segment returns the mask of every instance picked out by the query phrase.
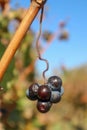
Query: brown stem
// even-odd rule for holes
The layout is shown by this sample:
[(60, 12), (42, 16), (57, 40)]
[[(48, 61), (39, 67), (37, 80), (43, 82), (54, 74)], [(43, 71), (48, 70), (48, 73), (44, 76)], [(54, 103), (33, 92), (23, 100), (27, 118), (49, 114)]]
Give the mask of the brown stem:
[(41, 55), (39, 48), (39, 40), (41, 35), (42, 29), (42, 25), (43, 13), (43, 9), (45, 8), (42, 8), (41, 12), (40, 23), (40, 27), (38, 35), (36, 42), (36, 47), (38, 55), (39, 60), (44, 61), (46, 64), (46, 68), (43, 72), (42, 75), (43, 73), (44, 82), (45, 84), (46, 80), (45, 73), (47, 72), (49, 68), (49, 64), (47, 59), (42, 58)]
[(42, 4), (39, 5), (33, 0), (31, 3), (30, 7), (27, 12), (26, 15), (22, 21), (18, 29), (13, 38), (9, 44), (6, 50), (1, 59), (0, 64), (0, 82), (2, 78), (3, 78), (4, 74), (6, 71), (13, 57), (21, 42), (26, 33), (26, 32), (32, 23), (37, 14), (40, 9), (41, 7), (42, 9)]

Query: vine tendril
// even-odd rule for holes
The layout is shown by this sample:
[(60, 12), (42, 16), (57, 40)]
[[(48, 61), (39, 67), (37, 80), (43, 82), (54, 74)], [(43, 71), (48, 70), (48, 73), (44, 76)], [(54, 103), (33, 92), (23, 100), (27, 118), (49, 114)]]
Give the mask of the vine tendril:
[(38, 55), (39, 60), (41, 60), (45, 62), (46, 64), (46, 68), (43, 72), (42, 74), (44, 79), (44, 84), (46, 82), (46, 78), (45, 74), (48, 70), (49, 68), (49, 64), (47, 59), (42, 58), (40, 53), (39, 46), (39, 41), (41, 34), (42, 30), (42, 26), (43, 14), (44, 8), (43, 6), (41, 10), (40, 21), (40, 26), (38, 35), (36, 41), (36, 47)]

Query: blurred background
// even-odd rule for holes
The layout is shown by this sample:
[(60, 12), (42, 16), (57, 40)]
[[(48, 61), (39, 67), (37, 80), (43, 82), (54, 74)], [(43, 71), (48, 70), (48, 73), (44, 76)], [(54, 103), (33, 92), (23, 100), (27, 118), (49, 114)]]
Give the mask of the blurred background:
[[(50, 111), (46, 114), (42, 114), (36, 110), (36, 102), (33, 102), (27, 99), (26, 94), (26, 90), (33, 82), (37, 82), (43, 85), (43, 80), (42, 73), (46, 66), (44, 62), (37, 60), (37, 53), (35, 43), (38, 31), (39, 31), (39, 22), (40, 12), (32, 24), (30, 29), (27, 32), (21, 44), (6, 72), (2, 81), (0, 84), (4, 89), (3, 91), (0, 91), (0, 130), (65, 130), (87, 130), (87, 35), (87, 14), (86, 16), (87, 8), (87, 0), (82, 1), (76, 0), (78, 1), (72, 0), (74, 1), (65, 0), (67, 1), (61, 0), (55, 1), (48, 0), (45, 6), (44, 13), (42, 29), (42, 34), (40, 40), (40, 49), (42, 56), (48, 60), (50, 68), (46, 74), (47, 79), (48, 78), (53, 75), (57, 75), (61, 77), (63, 81), (63, 85), (65, 90), (65, 92), (60, 103), (53, 105)], [(19, 25), (25, 15), (30, 4), (29, 0), (22, 1), (22, 0), (16, 1), (18, 0), (0, 0), (0, 59), (3, 54)]]

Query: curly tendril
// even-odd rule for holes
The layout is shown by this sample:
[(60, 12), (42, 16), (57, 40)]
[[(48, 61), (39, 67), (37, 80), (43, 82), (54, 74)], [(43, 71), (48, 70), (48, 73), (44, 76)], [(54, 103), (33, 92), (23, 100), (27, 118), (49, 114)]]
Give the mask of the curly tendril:
[(41, 11), (40, 22), (40, 26), (38, 35), (36, 41), (36, 47), (38, 55), (39, 60), (41, 60), (45, 62), (46, 64), (46, 68), (43, 72), (42, 74), (44, 79), (44, 83), (46, 81), (46, 77), (45, 74), (48, 70), (49, 68), (49, 64), (47, 59), (42, 58), (40, 53), (39, 46), (39, 40), (41, 35), (42, 29), (42, 25), (43, 15), (44, 7), (42, 7)]

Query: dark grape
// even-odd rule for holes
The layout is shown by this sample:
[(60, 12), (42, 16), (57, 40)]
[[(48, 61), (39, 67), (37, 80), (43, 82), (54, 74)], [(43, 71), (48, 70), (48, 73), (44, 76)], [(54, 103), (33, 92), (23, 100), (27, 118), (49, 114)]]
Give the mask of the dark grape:
[(37, 99), (37, 95), (39, 86), (37, 83), (32, 84), (29, 88), (28, 88), (26, 92), (26, 96), (31, 100), (36, 100)]
[(48, 112), (50, 110), (52, 103), (50, 102), (46, 102), (38, 101), (37, 104), (37, 108), (39, 112), (44, 113)]
[(43, 85), (41, 85), (38, 90), (38, 98), (41, 100), (45, 101), (49, 100), (51, 95), (51, 91), (47, 84)]
[(61, 97), (64, 93), (64, 89), (65, 88), (61, 87), (60, 93)]
[(48, 83), (51, 88), (55, 90), (60, 90), (60, 89), (62, 85), (62, 81), (60, 77), (56, 76), (52, 76), (48, 79)]
[(61, 96), (59, 91), (52, 91), (51, 96), (50, 102), (51, 101), (53, 103), (57, 103), (61, 100)]

